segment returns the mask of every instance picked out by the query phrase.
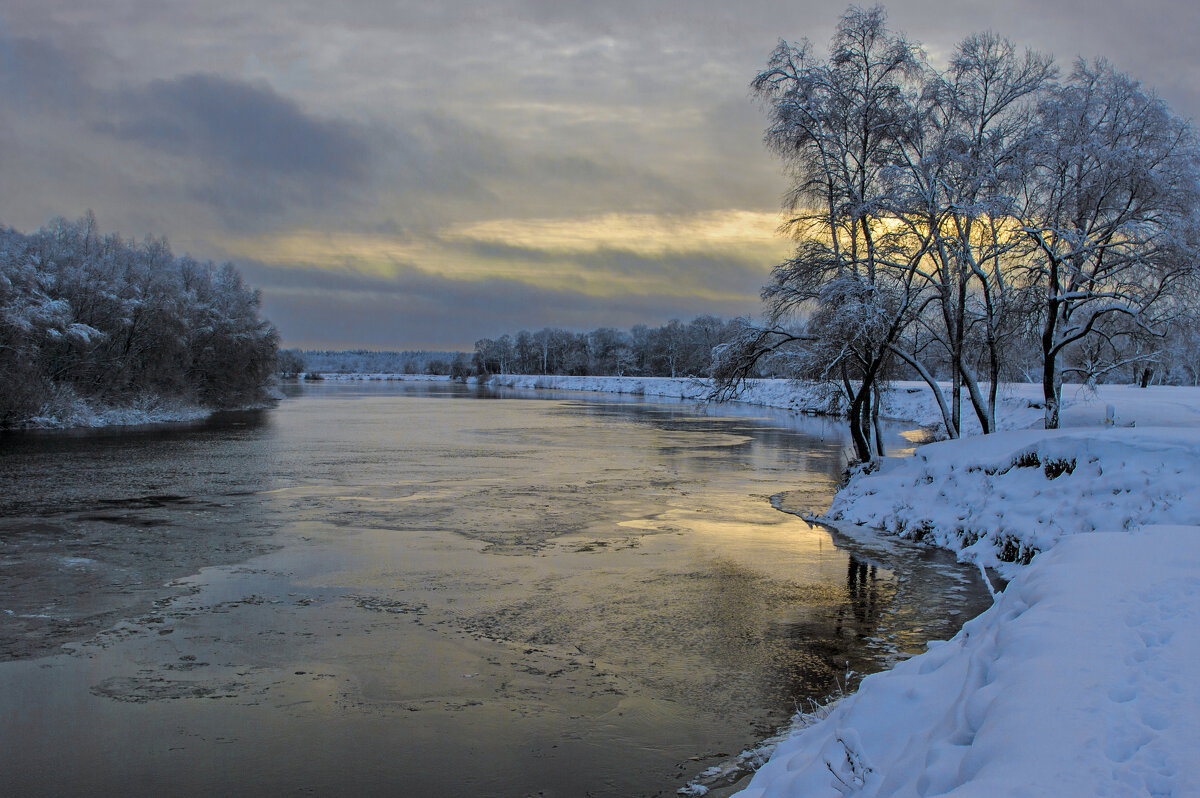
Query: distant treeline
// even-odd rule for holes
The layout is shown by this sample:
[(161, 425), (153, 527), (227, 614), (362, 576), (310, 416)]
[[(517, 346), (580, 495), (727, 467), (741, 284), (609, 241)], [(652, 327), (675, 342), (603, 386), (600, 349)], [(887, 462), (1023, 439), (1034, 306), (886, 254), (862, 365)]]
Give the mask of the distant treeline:
[(104, 407), (158, 399), (180, 400), (211, 407), (240, 405), (260, 400), (275, 371), (278, 342), (276, 330), (259, 316), (259, 294), (247, 287), (232, 264), (219, 265), (174, 256), (164, 239), (148, 238), (140, 243), (98, 233), (91, 213), (79, 221), (56, 220), (33, 234), (0, 228), (0, 426), (13, 427), (82, 402)]
[(587, 332), (573, 332), (564, 329), (547, 328), (534, 332), (523, 330), (512, 336), (507, 334), (495, 339), (482, 339), (476, 342), (471, 367), (476, 374), (503, 374), (507, 373), (590, 376), (660, 376), (664, 377), (709, 376), (714, 348), (730, 339), (735, 324), (710, 315), (701, 315), (686, 324), (674, 319), (659, 327), (637, 325), (627, 330), (603, 327)]
[(530, 374), (594, 376), (708, 376), (711, 366), (714, 348), (728, 340), (736, 323), (705, 314), (685, 324), (675, 319), (657, 328), (639, 324), (626, 331), (605, 326), (586, 333), (547, 327), (535, 332), (523, 330), (514, 335), (476, 341), (473, 353), (448, 351), (284, 350), (280, 353), (280, 372), (286, 376), (304, 373), (395, 373), (449, 375), (458, 378), (475, 375), (520, 373)]
[(280, 352), (280, 370), (286, 376), (308, 373), (317, 374), (326, 373), (358, 374), (363, 373), (418, 374), (449, 375), (452, 363), (457, 359), (467, 358), (466, 353), (453, 351), (434, 351), (414, 350), (396, 351), (350, 350), (310, 350), (288, 349)]

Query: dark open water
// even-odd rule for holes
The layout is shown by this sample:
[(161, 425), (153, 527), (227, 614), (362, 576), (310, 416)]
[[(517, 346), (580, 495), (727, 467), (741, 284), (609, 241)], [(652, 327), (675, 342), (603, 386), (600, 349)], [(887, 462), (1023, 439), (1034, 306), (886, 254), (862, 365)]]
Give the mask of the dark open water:
[(772, 507), (825, 509), (844, 468), (844, 442), (837, 424), (757, 408), (483, 391), (450, 384), (299, 385), (276, 410), (229, 415), (189, 428), (0, 438), (0, 786), (18, 795), (669, 795), (693, 776), (777, 731), (794, 711), (951, 634), (989, 601), (977, 578), (947, 558), (910, 547), (851, 544)]

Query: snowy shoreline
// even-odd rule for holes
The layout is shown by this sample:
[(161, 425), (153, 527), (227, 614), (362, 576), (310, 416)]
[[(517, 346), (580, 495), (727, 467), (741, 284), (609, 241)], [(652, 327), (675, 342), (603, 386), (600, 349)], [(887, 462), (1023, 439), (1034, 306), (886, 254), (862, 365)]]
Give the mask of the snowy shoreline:
[(141, 397), (125, 405), (107, 405), (80, 397), (74, 397), (69, 401), (55, 403), (53, 407), (45, 408), (42, 413), (26, 420), (24, 424), (8, 429), (14, 432), (60, 432), (113, 429), (130, 427), (184, 424), (205, 421), (217, 413), (259, 410), (271, 407), (282, 398), (281, 394), (268, 393), (261, 401), (241, 406), (220, 408), (206, 407), (178, 399), (149, 396)]
[(158, 424), (190, 423), (203, 420), (211, 416), (214, 410), (183, 402), (149, 399), (123, 406), (98, 405), (81, 399), (74, 403), (58, 407), (28, 419), (26, 423), (13, 429), (32, 431), (59, 431), (113, 428)]
[[(871, 469), (858, 469), (827, 511), (812, 511), (839, 528), (914, 538), (957, 552), (960, 558), (993, 568), (1012, 580), (992, 607), (971, 621), (950, 641), (930, 644), (930, 650), (862, 681), (859, 690), (785, 738), (741, 794), (750, 798), (805, 796), (1180, 795), (1200, 794), (1200, 685), (1190, 678), (1200, 651), (1200, 494), (1193, 489), (1200, 469), (1200, 388), (1064, 387), (1063, 429), (1042, 430), (1039, 385), (1007, 385), (1002, 387), (997, 434), (926, 444), (907, 457), (886, 458)], [(697, 379), (496, 375), (489, 382), (496, 387), (615, 393), (702, 400), (708, 387)], [(820, 393), (782, 380), (759, 380), (747, 387), (739, 402), (807, 413), (827, 412)], [(90, 409), (83, 427), (200, 420), (208, 410), (160, 405), (107, 411)], [(932, 427), (941, 416), (921, 383), (898, 383), (886, 398), (882, 414), (892, 419)], [(326, 381), (445, 381), (445, 376), (325, 374)]]
[(992, 606), (951, 640), (886, 672), (864, 679), (857, 693), (840, 702), (825, 720), (787, 739), (742, 794), (750, 798), (794, 796), (1043, 795), (1200, 795), (1200, 728), (1192, 708), (1200, 702), (1200, 689), (1188, 677), (1200, 652), (1200, 497), (1193, 492), (1200, 461), (1200, 389), (1102, 386), (1095, 392), (1064, 391), (1063, 429), (1048, 431), (1026, 423), (1019, 405), (1002, 405), (1001, 433), (923, 445), (910, 457), (884, 460), (872, 473), (858, 470), (827, 512), (833, 524), (854, 524), (950, 548), (962, 558), (995, 568), (1013, 580)]
[[(864, 681), (822, 719), (798, 729), (781, 744), (740, 795), (750, 798), (947, 795), (987, 796), (1200, 795), (1200, 686), (1190, 677), (1200, 652), (1200, 500), (1193, 488), (1200, 469), (1200, 388), (1065, 387), (1062, 430), (1041, 429), (1040, 385), (1006, 385), (1001, 392), (998, 433), (922, 445), (912, 456), (885, 459), (872, 470), (858, 469), (826, 514), (829, 522), (918, 539), (958, 552), (959, 558), (995, 568), (1012, 580), (990, 609), (967, 623), (956, 637)], [(697, 379), (493, 376), (494, 386), (607, 392), (701, 399), (706, 386)], [(739, 401), (806, 412), (822, 412), (820, 397), (784, 381), (758, 381)], [(932, 426), (939, 419), (930, 394), (915, 383), (897, 385), (884, 404), (885, 416)]]

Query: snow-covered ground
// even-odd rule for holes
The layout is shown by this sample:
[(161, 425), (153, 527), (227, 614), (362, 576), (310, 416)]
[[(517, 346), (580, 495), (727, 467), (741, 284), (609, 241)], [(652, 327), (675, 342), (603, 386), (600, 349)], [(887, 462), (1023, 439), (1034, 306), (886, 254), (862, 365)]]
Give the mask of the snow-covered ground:
[(826, 719), (784, 741), (742, 794), (743, 798), (874, 796), (1200, 796), (1200, 718), (1195, 671), (1200, 642), (1200, 537), (1192, 526), (1154, 526), (1128, 532), (1105, 532), (1064, 538), (1017, 577), (984, 614), (966, 624), (956, 637), (881, 674), (864, 679), (857, 693), (842, 700)]
[(123, 405), (105, 405), (79, 397), (72, 396), (67, 399), (48, 403), (37, 416), (28, 419), (24, 426), (31, 429), (59, 429), (112, 427), (151, 424), (199, 421), (211, 415), (212, 410), (182, 401), (148, 397)]
[(1010, 578), (1037, 552), (1049, 550), (1063, 537), (1088, 532), (1131, 529), (1148, 524), (1200, 524), (1200, 493), (1194, 490), (1200, 469), (1200, 428), (1163, 427), (1128, 428), (1076, 427), (1049, 432), (1028, 430), (926, 445), (909, 458), (884, 460), (874, 474), (856, 475), (838, 495), (826, 517), (834, 523), (851, 522), (958, 550), (960, 557), (996, 568)]

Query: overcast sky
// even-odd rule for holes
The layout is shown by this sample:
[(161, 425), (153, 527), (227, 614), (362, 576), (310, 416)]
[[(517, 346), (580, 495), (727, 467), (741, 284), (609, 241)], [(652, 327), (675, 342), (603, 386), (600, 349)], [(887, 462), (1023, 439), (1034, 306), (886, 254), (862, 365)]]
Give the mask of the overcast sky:
[[(30, 232), (57, 215), (76, 217), (93, 208), (103, 230), (136, 237), (165, 234), (178, 254), (235, 263), (263, 293), (265, 310), (289, 345), (310, 348), (470, 348), (475, 339), (524, 328), (622, 326), (714, 313), (727, 316), (756, 311), (758, 290), (789, 245), (774, 234), (786, 181), (760, 141), (764, 118), (746, 88), (778, 40), (808, 38), (823, 48), (845, 6), (808, 0), (525, 1), (329, 0), (5, 0), (0, 6), (0, 223)], [(936, 64), (968, 33), (989, 29), (1069, 63), (1078, 55), (1103, 56), (1155, 89), (1184, 117), (1200, 118), (1200, 17), (1192, 0), (1026, 0), (936, 3), (908, 1), (887, 4), (890, 25), (922, 44)]]

